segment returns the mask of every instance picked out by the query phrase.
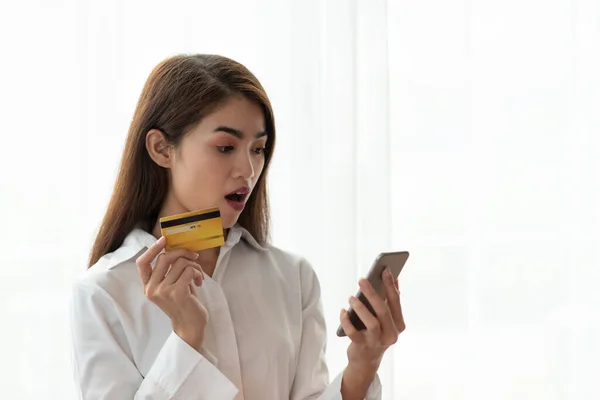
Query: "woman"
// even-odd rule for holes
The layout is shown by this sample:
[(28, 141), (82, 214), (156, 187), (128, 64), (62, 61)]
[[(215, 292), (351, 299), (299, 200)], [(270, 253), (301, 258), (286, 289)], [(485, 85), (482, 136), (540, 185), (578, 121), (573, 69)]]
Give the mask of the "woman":
[[(348, 365), (330, 384), (325, 357), (326, 334), (318, 280), (308, 261), (267, 244), (269, 213), (265, 180), (275, 144), (275, 127), (270, 101), (257, 79), (243, 66), (227, 58), (211, 55), (182, 55), (166, 59), (153, 70), (142, 92), (130, 127), (117, 181), (104, 219), (92, 249), (90, 267), (74, 285), (72, 313), (75, 377), (81, 399), (207, 399), (230, 400), (380, 399), (381, 391), (376, 372), (385, 350), (394, 343), (404, 327), (397, 286), (391, 277), (385, 278), (387, 302), (381, 299), (364, 278), (358, 283), (378, 314), (376, 318), (356, 298), (350, 301), (368, 330), (356, 331), (344, 310), (340, 315), (341, 324), (351, 341), (347, 351)], [(196, 252), (180, 250), (166, 252), (158, 221), (160, 217), (218, 206), (227, 238), (223, 247)]]

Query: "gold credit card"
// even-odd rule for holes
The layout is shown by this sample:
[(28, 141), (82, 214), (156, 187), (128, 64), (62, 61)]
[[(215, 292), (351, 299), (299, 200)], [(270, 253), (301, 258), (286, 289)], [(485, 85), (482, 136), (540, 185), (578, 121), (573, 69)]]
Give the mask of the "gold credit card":
[(160, 218), (161, 235), (166, 237), (166, 251), (183, 248), (194, 252), (224, 245), (224, 235), (220, 212), (217, 206), (213, 208), (174, 215)]

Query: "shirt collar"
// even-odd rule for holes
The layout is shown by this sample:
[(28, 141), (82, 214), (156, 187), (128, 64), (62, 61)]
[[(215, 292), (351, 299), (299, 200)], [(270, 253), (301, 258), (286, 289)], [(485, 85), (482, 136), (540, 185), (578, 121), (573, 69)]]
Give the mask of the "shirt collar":
[[(122, 263), (136, 258), (149, 248), (157, 239), (151, 234), (140, 228), (136, 228), (128, 234), (123, 243), (117, 250), (104, 256), (100, 262), (107, 263), (106, 268), (111, 269)], [(248, 230), (236, 223), (229, 231), (227, 239), (222, 247), (222, 251), (231, 249), (242, 240), (256, 250), (261, 252), (267, 250), (266, 247), (260, 245)]]
[(258, 251), (265, 251), (267, 248), (259, 244), (250, 232), (237, 223), (230, 229), (227, 239), (226, 244), (230, 241), (232, 247), (240, 241), (240, 239), (244, 240), (247, 243), (254, 249)]

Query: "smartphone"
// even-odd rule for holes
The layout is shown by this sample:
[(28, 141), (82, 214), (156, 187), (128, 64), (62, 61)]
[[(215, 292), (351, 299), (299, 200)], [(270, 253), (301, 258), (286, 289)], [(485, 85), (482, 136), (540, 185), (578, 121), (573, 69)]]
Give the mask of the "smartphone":
[[(396, 252), (382, 253), (378, 255), (368, 273), (366, 278), (381, 297), (385, 299), (385, 289), (382, 275), (385, 269), (389, 268), (394, 279), (397, 279), (409, 256), (407, 251)], [(348, 310), (350, 321), (358, 331), (367, 329), (351, 306)], [(361, 291), (359, 290), (355, 296), (365, 305), (373, 315), (377, 315), (367, 299)], [(341, 324), (337, 331), (337, 336), (342, 337), (346, 336)]]

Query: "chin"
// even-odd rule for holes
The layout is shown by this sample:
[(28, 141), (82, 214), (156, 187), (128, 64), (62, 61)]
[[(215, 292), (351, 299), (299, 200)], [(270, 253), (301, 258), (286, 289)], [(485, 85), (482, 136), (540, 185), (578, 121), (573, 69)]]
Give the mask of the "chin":
[(225, 211), (221, 209), (221, 216), (222, 224), (224, 229), (228, 229), (234, 226), (237, 222), (239, 217), (239, 213), (235, 213), (230, 210)]

